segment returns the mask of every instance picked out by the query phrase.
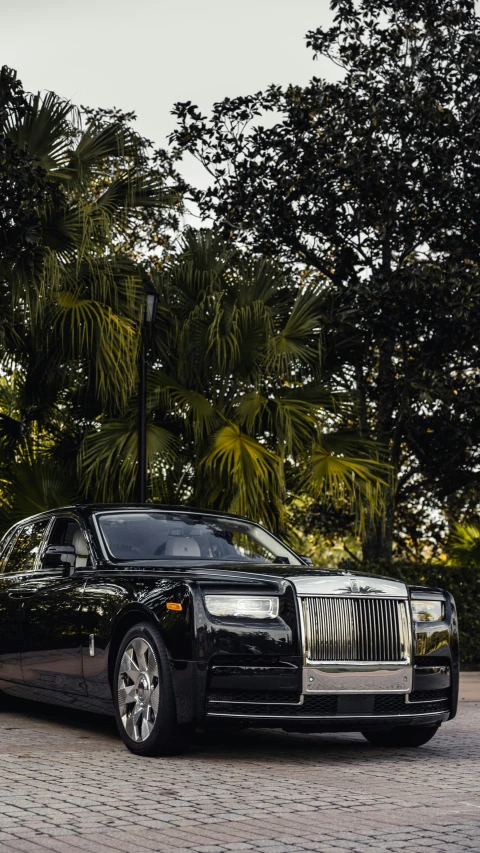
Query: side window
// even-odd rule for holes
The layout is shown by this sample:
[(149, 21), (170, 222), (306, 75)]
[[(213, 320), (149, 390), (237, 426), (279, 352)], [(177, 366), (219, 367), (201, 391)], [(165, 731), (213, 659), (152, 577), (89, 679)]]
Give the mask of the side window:
[(5, 572), (11, 574), (32, 571), (34, 567), (35, 559), (39, 549), (45, 532), (50, 522), (49, 518), (30, 523), (21, 527), (6, 557), (6, 565)]
[(49, 536), (48, 543), (50, 545), (72, 545), (74, 534), (81, 529), (76, 519), (61, 517), (55, 520), (52, 530)]

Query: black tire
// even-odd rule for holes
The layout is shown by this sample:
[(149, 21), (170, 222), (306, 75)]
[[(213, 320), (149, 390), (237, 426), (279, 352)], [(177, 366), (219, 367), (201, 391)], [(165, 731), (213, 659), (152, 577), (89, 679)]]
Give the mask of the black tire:
[[(119, 648), (116, 659), (112, 689), (116, 720), (120, 735), (128, 749), (135, 754), (145, 756), (171, 755), (181, 753), (188, 744), (192, 734), (192, 726), (180, 726), (177, 722), (175, 698), (168, 655), (160, 634), (155, 625), (147, 622), (142, 622), (132, 627), (125, 635)], [(157, 674), (144, 687), (129, 683), (133, 679), (125, 676), (124, 655), (136, 645), (140, 648), (137, 641), (148, 646), (144, 659), (148, 663), (147, 672), (143, 673), (148, 680), (150, 670)], [(122, 676), (122, 684), (127, 684), (124, 696), (130, 689), (132, 701), (121, 704), (119, 693), (119, 680)], [(145, 707), (146, 711), (138, 710), (147, 691), (148, 686), (149, 705)], [(135, 723), (134, 709), (139, 715), (139, 723)], [(144, 726), (152, 731), (147, 735), (142, 731)], [(149, 717), (143, 723), (142, 714)], [(155, 702), (150, 698), (156, 691)], [(135, 651), (132, 656), (135, 662)]]
[(373, 746), (387, 748), (418, 747), (423, 745), (430, 741), (439, 729), (440, 724), (425, 726), (416, 726), (400, 727), (388, 730), (381, 730), (363, 731), (362, 734)]

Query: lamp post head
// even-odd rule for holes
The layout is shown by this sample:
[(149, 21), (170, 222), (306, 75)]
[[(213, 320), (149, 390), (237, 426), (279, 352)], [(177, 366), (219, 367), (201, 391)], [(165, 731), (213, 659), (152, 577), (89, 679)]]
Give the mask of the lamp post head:
[(155, 289), (151, 283), (150, 279), (146, 273), (142, 271), (142, 280), (144, 288), (144, 307), (142, 313), (143, 317), (142, 318), (144, 322), (150, 325), (154, 323), (156, 316), (158, 301), (158, 295)]

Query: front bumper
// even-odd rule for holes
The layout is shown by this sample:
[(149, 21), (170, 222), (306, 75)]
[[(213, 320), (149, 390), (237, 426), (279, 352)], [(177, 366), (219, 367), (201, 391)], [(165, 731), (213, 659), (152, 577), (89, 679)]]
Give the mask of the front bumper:
[[(208, 663), (202, 719), (243, 721), (248, 725), (307, 729), (319, 731), (358, 731), (370, 726), (374, 728), (441, 723), (455, 716), (457, 700), (458, 658), (453, 600), (446, 594), (445, 624), (421, 627), (431, 638), (428, 645), (421, 644), (410, 617), (406, 601), (396, 589), (396, 605), (368, 605), (368, 599), (360, 606), (332, 604), (327, 607), (306, 606), (303, 597), (313, 594), (308, 581), (300, 598), (293, 597), (290, 609), (283, 617), (292, 630), (292, 640), (272, 647), (270, 654), (258, 646), (257, 634), (242, 634), (242, 651), (231, 645), (217, 650)], [(349, 631), (350, 620), (364, 628), (368, 644), (365, 650), (356, 638), (359, 631)], [(338, 649), (357, 654), (357, 660), (334, 660), (332, 652)], [(319, 644), (314, 638), (331, 635), (335, 640), (332, 647)], [(359, 660), (366, 650), (373, 660)]]

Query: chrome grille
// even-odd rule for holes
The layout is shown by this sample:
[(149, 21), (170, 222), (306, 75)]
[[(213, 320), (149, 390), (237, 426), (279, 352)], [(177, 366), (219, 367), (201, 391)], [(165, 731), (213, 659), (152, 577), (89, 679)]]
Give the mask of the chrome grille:
[(408, 660), (410, 651), (410, 633), (406, 601), (392, 599), (316, 597), (303, 597), (302, 605), (305, 640), (305, 652), (307, 661), (319, 661), (323, 662), (338, 661), (386, 662)]

